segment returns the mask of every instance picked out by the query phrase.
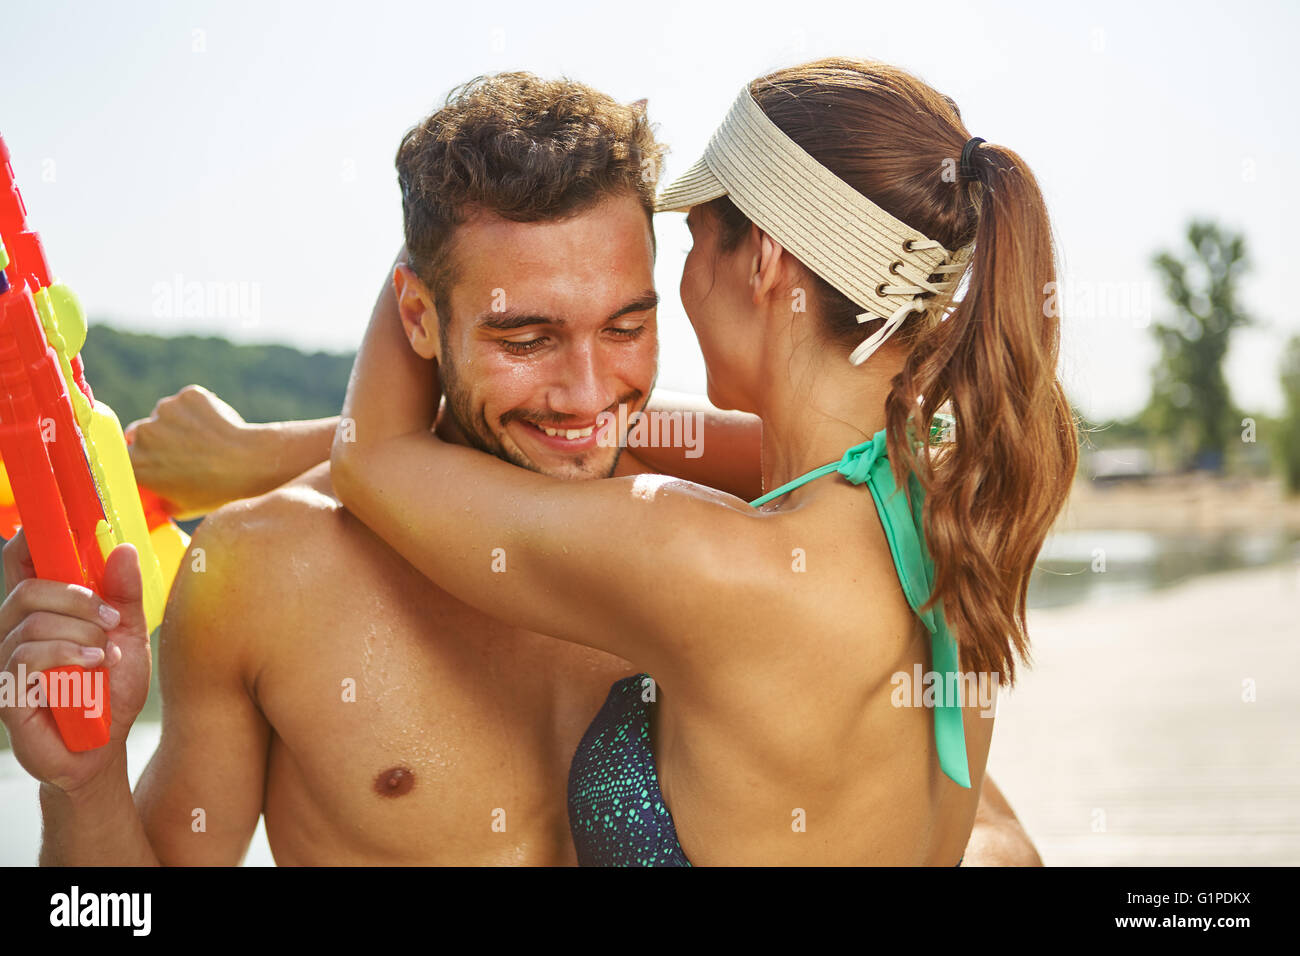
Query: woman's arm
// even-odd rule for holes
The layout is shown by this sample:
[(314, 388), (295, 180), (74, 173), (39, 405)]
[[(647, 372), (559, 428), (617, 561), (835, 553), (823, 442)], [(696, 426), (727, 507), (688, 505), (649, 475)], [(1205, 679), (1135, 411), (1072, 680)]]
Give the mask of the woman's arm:
[(331, 461), (334, 489), (347, 507), (417, 568), (454, 596), (509, 624), (606, 650), (655, 670), (679, 659), (684, 624), (725, 634), (744, 624), (719, 606), (717, 587), (760, 589), (755, 572), (765, 550), (788, 556), (789, 548), (768, 538), (763, 546), (752, 529), (768, 523), (736, 498), (681, 481), (650, 475), (594, 481), (563, 481), (522, 469), (480, 452), (440, 441), (429, 430), (440, 394), (434, 363), (418, 356), (406, 340), (401, 320), (386, 310), (380, 300), (359, 351)]

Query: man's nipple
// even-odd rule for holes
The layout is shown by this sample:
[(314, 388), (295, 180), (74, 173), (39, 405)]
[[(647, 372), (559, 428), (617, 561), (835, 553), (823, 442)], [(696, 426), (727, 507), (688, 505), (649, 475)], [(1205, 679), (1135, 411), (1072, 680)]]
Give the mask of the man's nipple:
[(409, 793), (415, 785), (415, 775), (413, 771), (406, 767), (398, 765), (381, 771), (376, 777), (374, 783), (374, 790), (380, 795), (386, 797), (398, 797)]

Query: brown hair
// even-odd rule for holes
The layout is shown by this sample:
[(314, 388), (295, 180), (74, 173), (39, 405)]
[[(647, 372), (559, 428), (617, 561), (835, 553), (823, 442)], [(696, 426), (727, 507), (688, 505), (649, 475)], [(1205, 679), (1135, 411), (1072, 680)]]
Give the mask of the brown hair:
[[(972, 152), (973, 180), (958, 176), (957, 160), (970, 136), (954, 103), (905, 71), (872, 61), (828, 59), (775, 72), (752, 82), (750, 91), (769, 118), (819, 162), (894, 216), (953, 251), (974, 242), (961, 301), (932, 301), (926, 316), (912, 316), (894, 338), (908, 351), (886, 402), (889, 457), (900, 488), (913, 472), (926, 492), (923, 529), (937, 571), (930, 604), (940, 600), (967, 669), (998, 672), (1007, 684), (1014, 683), (1016, 659), (1028, 659), (1025, 613), (1029, 577), (1046, 534), (1065, 501), (1077, 464), (1077, 426), (1056, 374), (1060, 322), (1043, 307), (1056, 273), (1050, 224), (1037, 183), (1021, 158), (1006, 148), (986, 143)], [(828, 339), (849, 349), (879, 327), (881, 320), (858, 325), (859, 307), (809, 269), (814, 302)], [(752, 223), (725, 197), (707, 204), (718, 218), (721, 250), (733, 251)], [(955, 439), (937, 449), (912, 437), (929, 435), (934, 415), (947, 404), (956, 420)]]
[(450, 253), (453, 231), (473, 209), (486, 209), (519, 223), (552, 220), (578, 213), (619, 190), (634, 193), (651, 216), (658, 168), (662, 153), (641, 103), (624, 105), (587, 86), (566, 79), (544, 80), (525, 72), (513, 72), (479, 77), (451, 90), (443, 106), (405, 134), (397, 152), (396, 164), (402, 196), (406, 245), (413, 270), (431, 287), (444, 322), (448, 287), (454, 278)]

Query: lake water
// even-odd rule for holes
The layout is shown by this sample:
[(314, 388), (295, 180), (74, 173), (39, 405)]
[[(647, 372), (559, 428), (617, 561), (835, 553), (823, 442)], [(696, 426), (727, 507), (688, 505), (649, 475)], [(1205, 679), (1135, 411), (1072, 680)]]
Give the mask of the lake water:
[(1072, 531), (1049, 536), (1030, 582), (1029, 607), (1047, 608), (1127, 597), (1167, 587), (1203, 574), (1287, 563), (1300, 565), (1300, 536), (1277, 529), (1210, 534), (1198, 533), (1156, 533), (1125, 530)]
[[(1030, 583), (1029, 606), (1042, 608), (1108, 601), (1163, 588), (1197, 576), (1221, 571), (1290, 563), (1300, 568), (1300, 537), (1278, 531), (1222, 533), (1218, 535), (1153, 533), (1116, 530), (1069, 532), (1049, 538)], [(8, 750), (7, 740), (0, 730), (0, 865), (28, 865), (36, 862), (40, 839), (40, 817), (36, 794), (37, 784), (21, 769)], [(130, 738), (128, 753), (133, 784), (155, 749), (160, 735), (158, 694), (156, 685)], [(244, 865), (274, 865), (261, 822)]]

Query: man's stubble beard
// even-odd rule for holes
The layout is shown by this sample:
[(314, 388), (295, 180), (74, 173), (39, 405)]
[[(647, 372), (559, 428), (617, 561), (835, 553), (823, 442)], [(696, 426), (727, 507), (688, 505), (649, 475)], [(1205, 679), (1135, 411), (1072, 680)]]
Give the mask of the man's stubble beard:
[[(484, 414), (475, 412), (468, 392), (461, 388), (455, 370), (455, 362), (444, 335), (441, 342), (441, 353), (443, 360), (437, 364), (448, 411), (454, 423), (471, 447), (514, 465), (550, 477), (572, 480), (578, 478), (608, 478), (614, 474), (623, 450), (621, 442), (616, 448), (606, 473), (593, 475), (581, 473), (581, 464), (585, 456), (575, 456), (570, 460), (580, 474), (556, 474), (541, 467), (517, 450), (505, 447), (490, 427)], [(510, 412), (499, 423), (502, 429), (512, 420), (528, 420), (523, 412)]]

